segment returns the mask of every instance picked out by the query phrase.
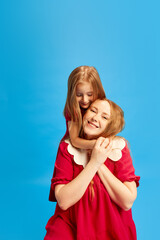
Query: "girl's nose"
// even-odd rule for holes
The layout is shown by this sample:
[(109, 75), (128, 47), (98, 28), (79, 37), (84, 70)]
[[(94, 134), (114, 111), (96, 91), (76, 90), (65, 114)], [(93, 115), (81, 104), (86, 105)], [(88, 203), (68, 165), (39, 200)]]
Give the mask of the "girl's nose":
[(87, 96), (85, 95), (83, 95), (83, 102), (86, 103), (87, 101)]

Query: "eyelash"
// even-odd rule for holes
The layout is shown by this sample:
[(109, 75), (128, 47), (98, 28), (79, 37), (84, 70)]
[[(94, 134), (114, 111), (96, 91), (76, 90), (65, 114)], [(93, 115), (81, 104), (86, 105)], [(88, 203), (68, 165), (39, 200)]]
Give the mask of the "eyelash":
[[(83, 95), (81, 94), (76, 94), (77, 97), (81, 97)], [(92, 97), (94, 95), (92, 94), (88, 94), (87, 93), (88, 97)]]
[(108, 120), (108, 118), (106, 117), (102, 117), (106, 120)]
[(90, 109), (90, 111), (96, 113), (96, 111), (92, 109)]
[[(91, 112), (96, 113), (96, 110), (92, 109), (90, 109)], [(101, 117), (105, 120), (108, 120), (108, 118), (106, 117)]]

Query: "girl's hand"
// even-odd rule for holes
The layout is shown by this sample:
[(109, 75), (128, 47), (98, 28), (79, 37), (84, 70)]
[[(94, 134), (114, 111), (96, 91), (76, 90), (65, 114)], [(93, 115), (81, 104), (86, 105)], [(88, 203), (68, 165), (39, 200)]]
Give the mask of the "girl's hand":
[(92, 151), (91, 157), (90, 161), (92, 161), (96, 163), (100, 166), (105, 162), (112, 149), (112, 141), (111, 141), (107, 138), (101, 137), (100, 136), (97, 140), (95, 145)]

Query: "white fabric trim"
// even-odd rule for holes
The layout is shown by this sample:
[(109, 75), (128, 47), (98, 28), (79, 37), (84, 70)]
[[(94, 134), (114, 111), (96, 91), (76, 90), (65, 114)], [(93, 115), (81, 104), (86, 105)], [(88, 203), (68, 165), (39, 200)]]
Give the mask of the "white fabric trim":
[[(73, 147), (69, 139), (67, 139), (64, 141), (68, 144), (67, 149), (70, 154), (73, 155), (73, 158), (76, 164), (81, 165), (84, 167), (85, 167), (88, 161), (87, 156), (87, 151), (83, 149), (80, 149)], [(108, 157), (109, 158), (113, 161), (119, 161), (122, 156), (122, 150), (125, 146), (126, 144), (124, 140), (125, 139), (119, 138), (121, 137), (117, 137), (112, 140), (113, 144), (112, 146), (112, 150)]]
[(88, 161), (87, 156), (87, 151), (85, 150), (76, 148), (72, 146), (70, 141), (68, 140), (70, 139), (66, 139), (65, 142), (68, 143), (67, 149), (70, 154), (73, 155), (73, 158), (75, 162), (79, 165), (83, 165), (83, 167), (85, 167)]
[(121, 137), (117, 137), (112, 140), (113, 144), (112, 146), (112, 150), (108, 157), (113, 161), (117, 161), (121, 159), (120, 158), (122, 157), (122, 150), (125, 146), (126, 144), (124, 140), (125, 139), (119, 138)]

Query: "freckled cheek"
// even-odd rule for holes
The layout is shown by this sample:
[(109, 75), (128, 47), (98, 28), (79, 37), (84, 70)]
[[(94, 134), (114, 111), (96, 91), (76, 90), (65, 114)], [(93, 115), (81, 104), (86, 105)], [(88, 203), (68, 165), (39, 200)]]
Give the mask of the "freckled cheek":
[(86, 113), (85, 116), (85, 118), (84, 118), (87, 123), (88, 123), (88, 119), (89, 121), (92, 117), (92, 114), (90, 113)]
[(86, 118), (87, 117), (83, 118), (83, 127), (86, 126), (86, 125), (88, 122)]
[(87, 119), (83, 119), (83, 127), (85, 127), (86, 126), (88, 122)]
[(83, 129), (85, 133), (88, 131), (88, 121), (86, 119), (83, 123)]
[(103, 128), (102, 126), (104, 132), (105, 128), (106, 130), (107, 124), (103, 124)]

